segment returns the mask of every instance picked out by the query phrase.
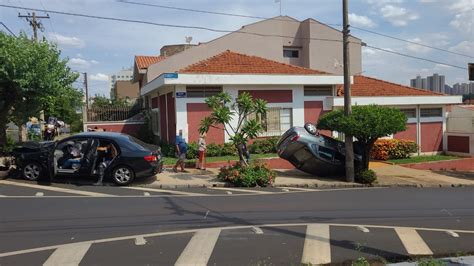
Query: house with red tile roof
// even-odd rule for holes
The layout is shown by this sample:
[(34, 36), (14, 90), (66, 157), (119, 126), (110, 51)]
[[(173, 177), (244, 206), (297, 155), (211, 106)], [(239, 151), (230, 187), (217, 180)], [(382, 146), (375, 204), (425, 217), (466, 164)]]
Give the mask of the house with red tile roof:
[[(142, 87), (141, 94), (145, 97), (149, 97), (149, 107), (152, 112), (153, 132), (163, 140), (171, 143), (180, 132), (188, 142), (196, 142), (199, 136), (198, 129), (201, 120), (211, 112), (205, 102), (205, 98), (221, 92), (227, 92), (235, 99), (241, 92), (249, 92), (253, 97), (266, 100), (268, 104), (266, 127), (260, 137), (279, 136), (292, 126), (302, 126), (307, 122), (316, 123), (321, 115), (332, 110), (343, 107), (344, 102), (342, 89), (343, 81), (342, 75), (299, 66), (228, 50), (181, 68), (171, 73), (163, 73)], [(405, 86), (365, 76), (356, 75), (351, 78), (353, 103), (358, 105), (377, 104), (399, 108), (408, 116), (407, 131), (396, 133), (393, 138), (410, 139), (420, 144), (420, 152), (425, 153), (442, 151), (446, 142), (443, 138), (446, 127), (446, 105), (462, 103), (460, 96), (450, 96)], [(207, 139), (209, 143), (221, 143), (231, 140), (222, 128), (212, 128), (208, 134)], [(159, 63), (164, 65), (168, 58)]]
[(136, 55), (134, 59), (133, 78), (132, 82), (138, 82), (141, 89), (142, 85), (146, 84), (146, 75), (148, 67), (165, 59), (167, 57), (163, 56), (150, 56)]

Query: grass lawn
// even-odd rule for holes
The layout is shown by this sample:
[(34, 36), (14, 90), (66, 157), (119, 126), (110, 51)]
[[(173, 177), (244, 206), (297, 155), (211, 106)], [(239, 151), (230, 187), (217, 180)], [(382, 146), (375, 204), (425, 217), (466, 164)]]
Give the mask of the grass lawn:
[[(206, 162), (215, 162), (222, 161), (226, 162), (230, 160), (230, 161), (234, 161), (238, 160), (238, 156), (223, 156), (219, 157), (208, 157), (206, 158)], [(250, 158), (252, 159), (265, 158), (277, 157), (279, 156), (275, 153), (272, 153), (268, 154), (251, 154)], [(164, 165), (171, 165), (176, 163), (177, 159), (178, 158), (172, 157), (164, 157)], [(198, 159), (187, 159), (186, 162), (193, 162), (197, 160)]]
[(396, 164), (403, 164), (418, 163), (436, 161), (450, 160), (454, 159), (458, 159), (461, 158), (456, 156), (440, 155), (433, 155), (429, 156), (414, 156), (410, 158), (402, 159), (397, 159), (389, 160), (387, 161)]

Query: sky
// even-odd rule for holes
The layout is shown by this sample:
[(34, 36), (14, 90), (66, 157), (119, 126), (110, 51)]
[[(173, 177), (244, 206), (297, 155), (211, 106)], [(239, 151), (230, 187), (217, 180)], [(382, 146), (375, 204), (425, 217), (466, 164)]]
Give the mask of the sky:
[[(468, 62), (474, 62), (474, 0), (349, 0), (349, 14), (350, 24), (358, 27), (468, 55), (473, 57), (460, 56), (379, 36), (352, 28), (351, 34), (359, 38), (369, 45), (459, 66), (466, 67)], [(209, 41), (223, 34), (202, 30), (173, 28), (68, 16), (50, 13), (50, 19), (42, 19), (44, 30), (40, 35), (58, 44), (63, 56), (69, 58), (69, 65), (73, 70), (88, 73), (90, 95), (109, 95), (108, 76), (123, 69), (132, 67), (134, 55), (158, 55), (161, 47), (167, 44), (185, 43), (185, 36), (193, 36), (192, 43)], [(255, 19), (197, 13), (134, 5), (114, 0), (0, 0), (1, 4), (18, 6), (26, 8), (35, 8), (148, 21), (159, 23), (200, 26), (228, 30), (237, 30), (242, 26), (259, 20)], [(410, 79), (418, 75), (425, 76), (437, 73), (446, 76), (446, 84), (451, 85), (458, 82), (467, 82), (467, 70), (448, 67), (439, 64), (407, 58), (363, 47), (363, 74), (369, 76), (407, 85)], [(274, 0), (162, 0), (158, 1), (146, 0), (132, 0), (138, 2), (263, 17), (279, 16), (279, 2)], [(342, 24), (342, 0), (282, 0), (282, 14), (301, 20), (312, 18), (324, 23), (333, 24)], [(14, 33), (25, 32), (29, 37), (33, 34), (27, 21), (18, 17), (18, 12), (26, 15), (27, 11), (0, 7), (0, 20)], [(40, 16), (46, 13), (37, 12)], [(77, 86), (82, 86), (78, 80)]]

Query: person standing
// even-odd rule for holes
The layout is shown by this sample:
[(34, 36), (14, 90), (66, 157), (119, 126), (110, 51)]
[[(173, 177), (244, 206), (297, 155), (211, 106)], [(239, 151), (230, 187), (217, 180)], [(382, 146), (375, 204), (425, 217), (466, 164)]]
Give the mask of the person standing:
[(206, 139), (206, 133), (202, 133), (198, 141), (198, 147), (199, 145), (198, 152), (198, 162), (196, 165), (196, 167), (197, 169), (206, 170), (205, 165), (205, 155), (207, 150), (205, 137)]
[(182, 134), (180, 131), (180, 136), (179, 134), (176, 138), (175, 146), (176, 144), (176, 154), (178, 158), (178, 159), (173, 169), (174, 172), (178, 172), (177, 168), (178, 166), (181, 168), (181, 172), (185, 172), (184, 167), (184, 162), (186, 158), (187, 148), (187, 144), (183, 137), (182, 138)]

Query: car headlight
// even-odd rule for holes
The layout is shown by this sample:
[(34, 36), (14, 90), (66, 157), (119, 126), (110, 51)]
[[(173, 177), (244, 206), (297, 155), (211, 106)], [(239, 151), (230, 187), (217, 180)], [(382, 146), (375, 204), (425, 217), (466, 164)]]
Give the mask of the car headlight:
[(317, 131), (316, 126), (314, 124), (310, 123), (306, 123), (304, 126), (304, 127), (308, 133), (313, 134), (311, 135), (316, 135)]

